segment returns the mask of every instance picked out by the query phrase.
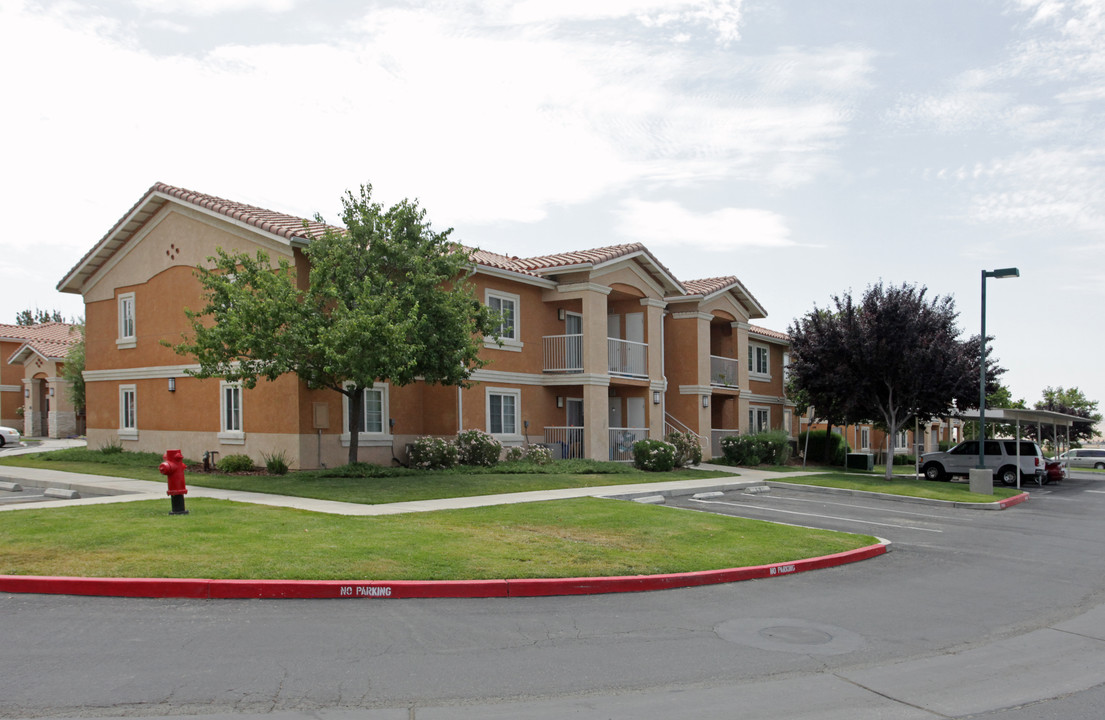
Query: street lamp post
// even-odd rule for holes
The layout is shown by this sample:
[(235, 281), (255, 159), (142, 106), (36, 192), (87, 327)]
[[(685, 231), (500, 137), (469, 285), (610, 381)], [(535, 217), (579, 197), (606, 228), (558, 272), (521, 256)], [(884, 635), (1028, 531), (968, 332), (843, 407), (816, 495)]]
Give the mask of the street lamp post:
[(979, 425), (979, 444), (977, 469), (985, 469), (984, 455), (985, 433), (986, 383), (986, 278), (991, 277), (998, 279), (1014, 277), (1019, 277), (1019, 268), (1004, 268), (991, 271), (983, 270), (981, 278), (981, 347)]

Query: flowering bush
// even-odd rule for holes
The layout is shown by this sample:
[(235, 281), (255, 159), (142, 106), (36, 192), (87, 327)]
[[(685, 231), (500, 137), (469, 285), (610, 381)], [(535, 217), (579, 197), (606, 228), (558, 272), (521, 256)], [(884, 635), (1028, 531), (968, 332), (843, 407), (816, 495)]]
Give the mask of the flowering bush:
[(672, 432), (664, 439), (675, 447), (675, 457), (674, 461), (675, 467), (683, 467), (700, 464), (702, 460), (702, 449), (697, 436), (690, 432)]
[(501, 443), (485, 432), (475, 429), (460, 432), (456, 439), (456, 444), (459, 454), (459, 462), (464, 465), (479, 466), (493, 466), (499, 461), (502, 450)]
[(524, 461), (537, 465), (545, 465), (552, 462), (552, 453), (550, 449), (542, 445), (530, 445), (524, 448), (520, 447), (509, 448), (505, 456), (505, 460), (509, 462), (520, 462)]
[(731, 463), (735, 465), (753, 466), (758, 465), (762, 462), (783, 465), (790, 458), (790, 449), (786, 431), (779, 430), (771, 432), (740, 436), (731, 436), (722, 438), (721, 445), (724, 456)]
[(646, 439), (636, 442), (633, 447), (634, 464), (636, 468), (647, 471), (659, 472), (670, 471), (675, 467), (675, 461), (676, 447), (670, 443), (659, 440)]
[(458, 449), (455, 443), (436, 437), (424, 436), (416, 439), (409, 449), (409, 460), (411, 468), (430, 469), (448, 469), (456, 465), (458, 460)]

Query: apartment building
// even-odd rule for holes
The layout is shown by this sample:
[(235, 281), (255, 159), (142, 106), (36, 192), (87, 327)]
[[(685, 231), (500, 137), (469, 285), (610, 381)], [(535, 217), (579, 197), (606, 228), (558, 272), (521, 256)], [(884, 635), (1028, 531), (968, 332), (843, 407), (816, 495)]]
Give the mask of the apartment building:
[[(508, 446), (545, 442), (561, 457), (627, 460), (635, 441), (677, 429), (697, 433), (708, 455), (715, 428), (746, 433), (751, 426), (791, 423), (782, 390), (786, 336), (749, 324), (767, 313), (735, 276), (682, 283), (642, 244), (627, 244), (527, 258), (474, 251), (472, 283), (479, 299), (504, 315), (500, 344), (487, 339), (481, 356), (490, 362), (473, 373), (474, 386), (465, 389), (420, 383), (397, 387), (382, 381), (366, 391), (359, 443), (360, 460), (385, 464), (405, 459), (406, 445), (421, 435), (451, 436), (463, 429), (484, 429)], [(59, 290), (83, 295), (86, 308), (86, 385), (89, 445), (120, 444), (129, 449), (156, 451), (177, 447), (193, 459), (207, 452), (248, 454), (259, 462), (266, 454), (283, 453), (294, 468), (343, 464), (349, 448), (348, 411), (343, 395), (329, 390), (311, 390), (291, 375), (248, 389), (216, 379), (199, 380), (187, 374), (198, 367), (171, 351), (188, 327), (183, 308), (202, 308), (201, 289), (193, 271), (218, 249), (252, 253), (262, 248), (274, 259), (287, 258), (303, 278), (310, 270), (302, 249), (325, 227), (296, 217), (159, 183), (154, 185), (57, 285)]]
[(49, 322), (26, 326), (0, 324), (0, 425), (18, 428), (25, 437), (66, 437), (82, 433), (81, 422), (66, 392), (68, 384), (62, 376), (62, 370), (69, 348), (80, 339), (78, 329), (69, 323)]

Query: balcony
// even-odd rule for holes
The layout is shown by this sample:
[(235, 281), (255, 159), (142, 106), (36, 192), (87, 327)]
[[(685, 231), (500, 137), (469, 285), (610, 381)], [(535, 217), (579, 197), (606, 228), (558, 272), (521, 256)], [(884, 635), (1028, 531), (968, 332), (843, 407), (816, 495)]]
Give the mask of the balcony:
[(574, 426), (545, 426), (544, 431), (544, 444), (552, 450), (554, 459), (584, 458), (584, 427)]
[(649, 439), (649, 428), (609, 428), (609, 443), (610, 461), (629, 462), (633, 461), (633, 445), (640, 440)]
[(647, 361), (648, 347), (646, 343), (624, 340), (613, 338), (608, 338), (608, 374), (641, 378), (648, 378), (648, 365)]
[(738, 360), (731, 358), (710, 355), (710, 384), (714, 386), (733, 387), (738, 387), (739, 381), (738, 371), (739, 367)]
[(583, 373), (583, 334), (578, 334), (543, 336), (543, 367), (545, 373)]

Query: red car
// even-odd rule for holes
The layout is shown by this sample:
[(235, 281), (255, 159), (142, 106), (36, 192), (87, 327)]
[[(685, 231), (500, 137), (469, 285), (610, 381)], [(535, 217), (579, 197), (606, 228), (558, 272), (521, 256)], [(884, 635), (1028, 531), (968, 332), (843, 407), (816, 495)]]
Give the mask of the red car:
[(1066, 475), (1065, 465), (1062, 461), (1056, 460), (1045, 460), (1045, 473), (1043, 479), (1043, 484), (1048, 484), (1053, 481), (1058, 482), (1063, 480)]

